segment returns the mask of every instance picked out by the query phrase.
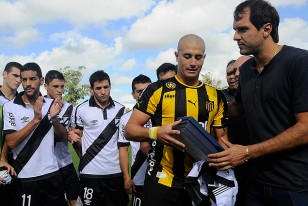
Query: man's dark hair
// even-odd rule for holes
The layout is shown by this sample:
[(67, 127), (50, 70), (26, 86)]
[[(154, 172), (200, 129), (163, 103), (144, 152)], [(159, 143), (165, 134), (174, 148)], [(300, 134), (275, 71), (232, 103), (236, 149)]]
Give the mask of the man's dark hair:
[(241, 15), (245, 9), (249, 8), (250, 10), (250, 20), (253, 25), (259, 30), (263, 25), (267, 23), (271, 23), (272, 27), (271, 35), (275, 43), (279, 43), (279, 39), (278, 28), (280, 20), (279, 15), (277, 11), (268, 1), (260, 0), (246, 0), (238, 5), (235, 10), (234, 13), (234, 20), (237, 21), (241, 19)]
[(49, 70), (46, 75), (45, 78), (45, 83), (48, 84), (55, 79), (57, 79), (65, 81), (65, 79), (62, 73), (56, 70)]
[(158, 67), (156, 71), (157, 79), (159, 79), (159, 74), (163, 74), (169, 71), (175, 71), (173, 72), (177, 73), (177, 66), (173, 65), (175, 64), (167, 63), (163, 63), (162, 65)]
[(237, 60), (232, 60), (228, 62), (227, 67), (229, 67), (229, 66), (234, 64), (236, 61)]
[(110, 84), (110, 78), (108, 74), (102, 70), (99, 70), (95, 72), (90, 76), (89, 80), (90, 84), (90, 86), (93, 88), (95, 82), (100, 82), (104, 80), (108, 80), (109, 86)]
[(37, 72), (37, 76), (40, 78), (42, 78), (42, 73), (41, 69), (39, 65), (33, 62), (29, 62), (31, 63), (28, 63), (22, 66), (21, 71), (21, 72), (28, 71), (35, 71)]
[(132, 91), (134, 92), (136, 88), (135, 85), (139, 83), (151, 83), (151, 79), (149, 77), (142, 74), (139, 75), (133, 79), (132, 84)]
[(20, 71), (22, 67), (22, 65), (20, 63), (16, 62), (9, 62), (5, 67), (4, 71), (7, 71), (5, 72), (10, 73), (12, 71), (12, 67), (15, 67), (19, 69)]

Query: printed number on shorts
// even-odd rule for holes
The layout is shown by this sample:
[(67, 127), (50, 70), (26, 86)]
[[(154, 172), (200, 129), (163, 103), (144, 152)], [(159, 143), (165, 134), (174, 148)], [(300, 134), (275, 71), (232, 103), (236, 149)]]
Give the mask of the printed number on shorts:
[(141, 206), (141, 199), (137, 197), (134, 197), (133, 200), (133, 206)]
[(91, 198), (92, 200), (93, 194), (93, 190), (94, 189), (85, 187), (84, 190), (84, 199), (90, 200)]
[(26, 194), (24, 194), (21, 196), (23, 200), (22, 205), (23, 206), (30, 206), (31, 204), (31, 195), (26, 196)]

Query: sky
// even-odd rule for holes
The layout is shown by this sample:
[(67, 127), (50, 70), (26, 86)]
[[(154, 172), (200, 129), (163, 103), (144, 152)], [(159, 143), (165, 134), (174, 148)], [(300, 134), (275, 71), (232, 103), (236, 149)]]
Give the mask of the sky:
[[(239, 50), (236, 43), (233, 39), (233, 11), (242, 0), (118, 0), (7, 0), (0, 0), (0, 68), (2, 72), (7, 62), (16, 61), (22, 64), (29, 62), (35, 62), (41, 66), (44, 75), (51, 69), (59, 69), (68, 66), (75, 69), (79, 66), (85, 66), (82, 83), (87, 85), (90, 74), (98, 70), (103, 70), (109, 74), (112, 86), (111, 95), (114, 100), (126, 105), (132, 105), (134, 101), (131, 95), (131, 81), (140, 74), (148, 75), (153, 81), (157, 81), (155, 71), (163, 63), (168, 62), (176, 64), (174, 53), (179, 39), (184, 35), (193, 33), (198, 35), (204, 39), (206, 46), (206, 59), (201, 73), (210, 72), (214, 78), (222, 80), (222, 86), (226, 86), (225, 68), (228, 62), (239, 57)], [(279, 29), (280, 39), (279, 44), (285, 44), (301, 48), (308, 49), (308, 0), (270, 0), (271, 4), (276, 7), (280, 16), (280, 25)], [(40, 89), (44, 94), (44, 87)]]

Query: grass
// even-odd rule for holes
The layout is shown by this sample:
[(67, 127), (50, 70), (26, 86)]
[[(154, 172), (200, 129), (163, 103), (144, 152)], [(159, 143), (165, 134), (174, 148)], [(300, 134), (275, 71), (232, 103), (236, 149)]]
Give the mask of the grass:
[(79, 158), (72, 145), (73, 144), (69, 144), (69, 150), (72, 156), (73, 163), (76, 170), (77, 171), (78, 171), (79, 159)]

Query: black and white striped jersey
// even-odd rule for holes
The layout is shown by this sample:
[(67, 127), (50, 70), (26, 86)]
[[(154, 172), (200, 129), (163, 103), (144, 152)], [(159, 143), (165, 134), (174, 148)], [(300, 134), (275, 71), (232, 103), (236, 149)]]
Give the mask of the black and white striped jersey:
[[(140, 142), (130, 141), (125, 138), (124, 134), (126, 125), (131, 115), (133, 110), (131, 110), (122, 116), (120, 120), (119, 131), (118, 143), (118, 147), (126, 147), (131, 146), (132, 168), (135, 164), (135, 166), (139, 165), (135, 174), (134, 176), (132, 173), (132, 179), (135, 185), (144, 185), (144, 182), (146, 170), (148, 166), (148, 164), (146, 160), (146, 156), (141, 153), (140, 148)], [(143, 127), (151, 127), (151, 121), (150, 121)], [(142, 157), (145, 156), (145, 158)]]
[[(72, 163), (72, 157), (69, 151), (68, 145), (68, 141), (63, 139), (64, 138), (57, 138), (57, 140), (55, 146), (55, 155), (57, 159), (59, 167), (60, 168), (62, 168)], [(67, 102), (63, 101), (63, 104), (61, 112), (58, 115), (59, 122), (66, 128), (68, 129), (68, 127), (70, 124), (71, 117), (73, 109), (73, 106)]]
[(73, 113), (72, 122), (71, 126), (83, 130), (82, 143), (82, 156), (80, 160), (79, 169), (81, 175), (107, 175), (120, 174), (121, 172), (119, 161), (119, 154), (117, 146), (118, 128), (120, 117), (124, 114), (125, 108), (123, 105), (115, 101), (110, 98), (110, 104), (104, 109), (99, 106), (95, 101), (94, 97), (91, 97), (90, 99), (76, 106)]
[[(14, 167), (18, 174), (17, 178), (30, 178), (44, 175), (55, 172), (59, 169), (57, 161), (54, 152), (54, 131), (48, 113), (52, 100), (44, 97), (44, 102), (42, 108), (42, 119), (39, 125), (19, 144), (13, 149)], [(22, 99), (23, 92), (18, 94), (15, 99), (4, 104), (3, 109), (3, 116), (4, 126), (3, 133), (4, 135), (18, 131), (25, 127), (34, 117), (34, 113), (33, 106), (29, 104), (25, 104)]]

